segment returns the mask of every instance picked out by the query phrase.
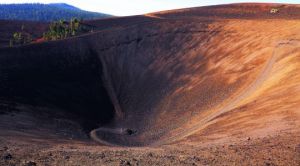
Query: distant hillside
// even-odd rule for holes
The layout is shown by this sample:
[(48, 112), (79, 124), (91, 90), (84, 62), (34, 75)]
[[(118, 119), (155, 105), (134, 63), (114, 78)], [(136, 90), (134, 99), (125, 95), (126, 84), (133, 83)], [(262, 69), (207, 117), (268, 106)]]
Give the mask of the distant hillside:
[(36, 3), (38, 4), (0, 4), (0, 19), (7, 20), (18, 20), (39, 21), (54, 21), (62, 19), (64, 19), (68, 20), (75, 17), (77, 18), (88, 19), (95, 19), (99, 18), (110, 17), (110, 15), (100, 13), (85, 11), (73, 6), (63, 3), (44, 4), (40, 4)]

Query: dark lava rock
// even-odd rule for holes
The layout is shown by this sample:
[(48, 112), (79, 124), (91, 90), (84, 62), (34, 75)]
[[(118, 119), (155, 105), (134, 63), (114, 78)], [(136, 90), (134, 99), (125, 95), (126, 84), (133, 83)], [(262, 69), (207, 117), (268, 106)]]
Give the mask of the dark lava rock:
[(28, 162), (24, 165), (27, 166), (37, 166), (37, 164), (35, 162), (31, 161)]
[(151, 153), (148, 153), (148, 157), (153, 157), (154, 156), (153, 153), (149, 152)]
[(105, 154), (103, 153), (101, 153), (100, 156), (101, 159), (105, 158)]
[(12, 155), (8, 153), (9, 154), (5, 154), (3, 157), (4, 160), (11, 160), (12, 159)]
[(194, 155), (193, 160), (198, 161), (200, 161), (200, 158), (196, 156), (195, 157)]
[(120, 162), (120, 166), (131, 166), (131, 163), (129, 161), (121, 160)]

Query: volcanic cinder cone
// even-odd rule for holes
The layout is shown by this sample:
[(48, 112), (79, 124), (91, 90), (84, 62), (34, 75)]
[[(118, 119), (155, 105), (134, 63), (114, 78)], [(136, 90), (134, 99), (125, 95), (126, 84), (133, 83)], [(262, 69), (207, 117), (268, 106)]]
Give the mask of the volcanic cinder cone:
[[(92, 139), (102, 144), (121, 146), (144, 146), (182, 143), (196, 145), (214, 140), (273, 135), (279, 131), (290, 131), (299, 136), (300, 117), (300, 8), (296, 5), (265, 4), (237, 4), (232, 5), (195, 8), (154, 13), (141, 16), (114, 18), (88, 22), (98, 28), (95, 32), (64, 40), (32, 44), (25, 46), (0, 49), (0, 97), (3, 107), (13, 109), (20, 113), (14, 116), (18, 123), (30, 126), (30, 131), (37, 135), (49, 136), (58, 129), (50, 129), (41, 134), (37, 130), (48, 125), (36, 126), (31, 116), (45, 113), (44, 119), (50, 115), (63, 117), (79, 125), (81, 129), (90, 135)], [(1, 135), (20, 130), (8, 121), (0, 120)], [(27, 119), (22, 119), (21, 113), (29, 110), (30, 115), (25, 114)], [(273, 8), (280, 9), (276, 14), (269, 11)], [(74, 134), (78, 130), (69, 130)]]

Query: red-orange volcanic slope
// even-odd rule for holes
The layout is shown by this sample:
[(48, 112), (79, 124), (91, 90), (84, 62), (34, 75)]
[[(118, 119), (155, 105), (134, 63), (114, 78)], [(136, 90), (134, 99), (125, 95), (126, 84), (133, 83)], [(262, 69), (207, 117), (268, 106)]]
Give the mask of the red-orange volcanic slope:
[[(169, 11), (139, 16), (99, 20), (90, 22), (99, 28), (97, 32), (66, 40), (36, 44), (15, 48), (0, 49), (0, 99), (8, 103), (18, 103), (13, 107), (19, 110), (24, 107), (38, 114), (41, 106), (51, 112), (63, 112), (79, 115), (81, 124), (85, 124), (92, 138), (96, 141), (110, 145), (136, 146), (168, 144), (180, 141), (185, 143), (194, 144), (210, 140), (272, 134), (282, 130), (299, 132), (300, 120), (300, 7), (295, 5), (238, 4), (232, 5), (197, 8)], [(274, 14), (270, 13), (271, 8), (278, 8), (279, 12)]]

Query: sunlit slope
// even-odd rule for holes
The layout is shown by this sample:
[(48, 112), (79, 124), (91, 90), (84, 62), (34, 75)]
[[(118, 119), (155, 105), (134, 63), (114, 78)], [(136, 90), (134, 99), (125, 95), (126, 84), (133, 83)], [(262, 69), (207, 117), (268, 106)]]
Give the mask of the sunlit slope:
[[(300, 45), (299, 36), (299, 23), (291, 21), (284, 24), (277, 21), (265, 21), (258, 23), (248, 21), (244, 27), (249, 27), (243, 29), (229, 25), (228, 28), (233, 29), (238, 29), (242, 38), (246, 39), (250, 39), (258, 42), (266, 47), (265, 49), (272, 48), (269, 53), (264, 53), (258, 56), (270, 56), (263, 68), (254, 80), (241, 91), (235, 95), (231, 96), (227, 101), (222, 104), (216, 109), (211, 109), (208, 113), (198, 117), (193, 116), (186, 127), (173, 131), (174, 136), (168, 137), (164, 140), (167, 142), (178, 140), (182, 138), (187, 137), (183, 142), (189, 142), (196, 143), (200, 141), (215, 140), (221, 139), (230, 141), (235, 138), (248, 137), (259, 137), (269, 135), (275, 135), (281, 132), (295, 132), (299, 134), (300, 120), (300, 101), (299, 58)], [(251, 39), (251, 33), (247, 32), (251, 26), (251, 23), (257, 35), (261, 35), (263, 38)], [(257, 49), (256, 54), (264, 50)], [(269, 29), (269, 32), (264, 32), (264, 29)], [(237, 26), (237, 23), (232, 24)], [(249, 54), (254, 57), (254, 54)]]

